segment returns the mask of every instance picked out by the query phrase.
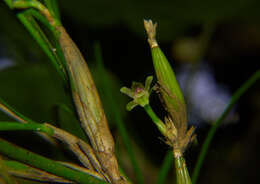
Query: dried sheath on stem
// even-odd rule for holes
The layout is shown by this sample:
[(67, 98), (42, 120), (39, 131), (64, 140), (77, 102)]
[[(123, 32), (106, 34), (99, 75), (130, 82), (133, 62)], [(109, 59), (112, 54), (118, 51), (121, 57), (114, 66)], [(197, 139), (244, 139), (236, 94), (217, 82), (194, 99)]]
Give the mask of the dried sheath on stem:
[(56, 29), (60, 33), (59, 38), (59, 42), (65, 57), (67, 70), (69, 74), (73, 97), (82, 126), (84, 130), (87, 134), (105, 173), (107, 173), (113, 183), (125, 183), (125, 181), (121, 175), (118, 168), (118, 164), (116, 158), (114, 154), (114, 141), (109, 129), (106, 117), (99, 97), (94, 83), (88, 67), (82, 55), (77, 47), (65, 30), (62, 26), (57, 26)]
[[(54, 17), (53, 17), (48, 8), (46, 8), (43, 4), (36, 0), (30, 1), (25, 1), (22, 0), (18, 1), (6, 1), (11, 8), (17, 8), (24, 9), (33, 8), (39, 11), (46, 19), (49, 24), (47, 24), (58, 41), (64, 55), (66, 62), (65, 63), (72, 91), (72, 94), (82, 127), (88, 136), (97, 158), (101, 165), (102, 169), (109, 177), (109, 182), (117, 184), (126, 183), (125, 179), (121, 175), (119, 171), (117, 160), (114, 153), (114, 141), (109, 129), (106, 117), (94, 83), (86, 62), (79, 50), (59, 21)], [(87, 160), (83, 160), (86, 166), (91, 167)]]

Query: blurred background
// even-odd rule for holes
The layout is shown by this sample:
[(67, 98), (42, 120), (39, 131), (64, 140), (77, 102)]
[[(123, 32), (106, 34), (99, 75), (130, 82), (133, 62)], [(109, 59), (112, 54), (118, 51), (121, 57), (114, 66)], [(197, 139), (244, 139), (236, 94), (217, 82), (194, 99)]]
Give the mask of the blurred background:
[[(143, 173), (146, 183), (155, 183), (158, 172), (165, 155), (169, 148), (162, 140), (160, 134), (142, 108), (136, 108), (130, 112), (126, 112), (125, 105), (131, 100), (118, 91), (123, 86), (131, 87), (132, 81), (144, 82), (147, 75), (154, 75), (150, 50), (143, 26), (143, 19), (151, 19), (158, 22), (157, 36), (159, 44), (173, 67), (184, 93), (188, 109), (189, 125), (195, 125), (198, 143), (189, 147), (185, 154), (188, 167), (192, 173), (200, 149), (210, 127), (224, 110), (232, 95), (254, 72), (260, 68), (260, 15), (259, 10), (260, 2), (255, 0), (233, 0), (193, 1), (167, 0), (161, 1), (147, 0), (139, 1), (135, 0), (113, 1), (98, 0), (92, 1), (79, 0), (73, 1), (64, 0), (59, 2), (62, 21), (65, 27), (86, 58), (98, 87), (109, 121), (111, 129), (117, 144), (117, 152), (120, 164), (130, 178), (135, 181), (133, 170), (115, 122), (119, 121), (125, 125), (130, 136), (136, 157)], [(0, 96), (19, 111), (36, 121), (43, 122), (54, 122), (65, 121), (77, 123), (74, 117), (58, 108), (60, 103), (72, 107), (69, 91), (63, 84), (61, 79), (41, 49), (20, 23), (13, 12), (1, 0), (0, 10)], [(233, 110), (220, 127), (214, 139), (202, 168), (198, 183), (202, 184), (233, 183), (256, 183), (258, 179), (258, 168), (260, 163), (258, 141), (260, 130), (260, 86), (258, 82), (240, 99)], [(7, 139), (33, 151), (49, 157), (59, 158), (50, 145), (31, 133), (25, 132), (7, 132), (0, 135)], [(151, 97), (151, 105), (162, 119), (165, 114), (157, 96), (154, 92)], [(93, 46), (99, 42), (102, 52), (104, 70), (99, 69)], [(174, 167), (169, 174), (167, 183), (175, 183)], [(0, 112), (0, 121), (8, 120), (7, 116)], [(106, 75), (110, 85), (104, 85), (103, 79)], [(66, 157), (72, 157), (69, 152)], [(114, 105), (111, 105), (111, 98)]]

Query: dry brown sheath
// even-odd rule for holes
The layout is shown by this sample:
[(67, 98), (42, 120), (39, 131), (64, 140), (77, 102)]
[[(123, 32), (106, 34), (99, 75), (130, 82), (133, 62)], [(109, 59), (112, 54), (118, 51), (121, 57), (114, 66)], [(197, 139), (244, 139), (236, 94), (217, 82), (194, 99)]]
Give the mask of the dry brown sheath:
[(88, 136), (90, 141), (103, 168), (105, 173), (107, 173), (113, 183), (125, 183), (125, 180), (121, 176), (118, 168), (118, 164), (116, 158), (114, 154), (114, 141), (109, 129), (106, 117), (99, 97), (94, 83), (88, 67), (82, 55), (79, 50), (75, 44), (69, 36), (66, 31), (62, 26), (57, 26), (56, 29), (60, 32), (59, 42), (65, 57), (67, 70), (69, 74), (73, 97), (81, 123), (81, 125)]

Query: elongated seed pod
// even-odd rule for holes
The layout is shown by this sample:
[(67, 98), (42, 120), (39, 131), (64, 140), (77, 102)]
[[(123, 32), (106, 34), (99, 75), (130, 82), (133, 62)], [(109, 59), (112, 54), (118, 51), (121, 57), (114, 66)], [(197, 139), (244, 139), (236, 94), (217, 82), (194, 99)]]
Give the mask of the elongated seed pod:
[(92, 145), (102, 166), (104, 170), (109, 176), (112, 182), (116, 184), (119, 183), (125, 183), (125, 180), (121, 176), (118, 167), (117, 161), (114, 154), (114, 141), (109, 129), (106, 117), (99, 97), (94, 83), (86, 62), (83, 57), (79, 50), (75, 44), (61, 25), (56, 28), (60, 34), (59, 38), (59, 42), (65, 57), (66, 61), (66, 65), (70, 80), (74, 102), (76, 106), (81, 123), (83, 128), (87, 134)]
[(148, 41), (150, 45), (152, 56), (154, 68), (160, 88), (160, 93), (164, 102), (166, 108), (178, 131), (178, 137), (184, 137), (187, 129), (186, 108), (185, 102), (181, 90), (177, 81), (173, 70), (171, 66), (166, 57), (160, 48), (155, 38), (156, 34), (156, 28), (157, 24), (153, 24), (151, 20), (147, 21), (145, 19), (144, 23), (148, 36)]
[(193, 138), (194, 127), (191, 127), (187, 132), (187, 122), (186, 107), (184, 99), (181, 91), (175, 76), (174, 72), (167, 59), (159, 47), (157, 42), (155, 38), (156, 32), (156, 28), (157, 24), (153, 24), (151, 20), (143, 22), (148, 35), (148, 41), (150, 45), (152, 54), (153, 63), (159, 85), (159, 91), (169, 115), (170, 116), (165, 118), (165, 128), (166, 130), (164, 135), (167, 143), (173, 148), (173, 152), (175, 161), (177, 184), (191, 184), (191, 180), (185, 163), (185, 160), (182, 155), (186, 148), (188, 144)]

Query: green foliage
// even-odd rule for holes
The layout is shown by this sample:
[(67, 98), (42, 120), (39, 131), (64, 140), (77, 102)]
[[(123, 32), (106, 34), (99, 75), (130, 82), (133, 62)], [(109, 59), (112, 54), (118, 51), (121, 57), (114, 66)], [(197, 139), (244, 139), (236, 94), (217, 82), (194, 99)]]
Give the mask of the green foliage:
[(58, 176), (60, 176), (70, 180), (84, 184), (90, 184), (105, 183), (95, 178), (78, 171), (76, 171), (65, 166), (57, 162), (55, 162), (49, 159), (33, 153), (29, 151), (19, 147), (13, 145), (4, 140), (0, 139), (0, 152), (8, 157), (19, 161), (37, 168), (45, 170), (49, 172)]

